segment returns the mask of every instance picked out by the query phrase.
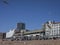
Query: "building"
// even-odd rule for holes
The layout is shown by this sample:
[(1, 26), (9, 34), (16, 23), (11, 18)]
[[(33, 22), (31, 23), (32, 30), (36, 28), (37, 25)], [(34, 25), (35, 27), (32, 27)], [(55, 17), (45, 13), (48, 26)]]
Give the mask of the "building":
[(6, 37), (6, 33), (3, 33), (3, 39), (7, 38)]
[(0, 32), (0, 39), (3, 39), (3, 33)]
[(31, 31), (27, 30), (21, 30), (21, 33), (15, 33), (13, 37), (15, 37), (16, 40), (30, 40), (37, 39), (41, 39), (42, 36), (43, 38), (43, 35), (44, 31), (42, 30), (35, 30)]
[(52, 38), (60, 38), (60, 22), (50, 21), (49, 21), (44, 24), (45, 37)]
[(6, 38), (12, 38), (15, 33), (15, 29), (11, 30), (10, 31), (6, 33)]
[(25, 29), (25, 24), (23, 23), (17, 23), (17, 28), (14, 30), (18, 33), (19, 32), (20, 34), (20, 31)]
[(52, 39), (50, 38), (54, 39), (52, 38), (58, 38), (56, 39), (60, 38), (60, 22), (51, 21), (47, 21), (49, 22), (44, 23), (43, 27), (42, 27), (40, 31), (40, 29), (38, 30), (29, 30), (25, 29), (25, 24), (23, 23), (17, 23), (17, 28), (13, 30), (10, 30), (10, 31), (6, 33), (6, 38), (11, 38), (15, 40), (34, 40), (38, 39), (36, 40), (41, 39)]
[(39, 40), (43, 38), (44, 31), (39, 29), (40, 30), (34, 30), (27, 32), (24, 33), (24, 36), (28, 37), (28, 41), (29, 39), (34, 40)]
[(4, 39), (6, 37), (6, 33), (4, 33), (0, 32), (0, 39)]
[(17, 23), (17, 29), (20, 30), (25, 29), (25, 24), (23, 23)]

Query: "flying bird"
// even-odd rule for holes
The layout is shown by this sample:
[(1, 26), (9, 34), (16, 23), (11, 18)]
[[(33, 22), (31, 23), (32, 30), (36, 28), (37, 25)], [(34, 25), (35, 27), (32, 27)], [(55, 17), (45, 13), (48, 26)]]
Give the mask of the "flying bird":
[(3, 0), (3, 3), (8, 4), (8, 1), (7, 0)]

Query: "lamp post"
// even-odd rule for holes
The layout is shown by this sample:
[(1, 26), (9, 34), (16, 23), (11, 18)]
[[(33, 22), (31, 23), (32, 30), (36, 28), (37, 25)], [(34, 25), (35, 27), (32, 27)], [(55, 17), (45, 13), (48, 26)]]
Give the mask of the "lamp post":
[(21, 39), (23, 39), (23, 36), (24, 30), (21, 30)]

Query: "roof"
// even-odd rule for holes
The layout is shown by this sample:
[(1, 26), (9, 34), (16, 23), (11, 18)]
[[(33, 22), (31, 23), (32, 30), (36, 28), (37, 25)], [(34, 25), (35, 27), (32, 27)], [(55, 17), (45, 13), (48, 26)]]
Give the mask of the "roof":
[[(51, 24), (60, 24), (60, 22), (54, 22)], [(47, 24), (49, 23), (44, 23), (44, 25)]]
[[(43, 30), (31, 30), (33, 31), (28, 31), (23, 33), (25, 35), (30, 34), (34, 34), (44, 32)], [(16, 33), (18, 34), (14, 34), (16, 35), (20, 35), (21, 33)]]
[(37, 33), (43, 32), (43, 30), (34, 30), (32, 31), (27, 32), (23, 33), (26, 34)]

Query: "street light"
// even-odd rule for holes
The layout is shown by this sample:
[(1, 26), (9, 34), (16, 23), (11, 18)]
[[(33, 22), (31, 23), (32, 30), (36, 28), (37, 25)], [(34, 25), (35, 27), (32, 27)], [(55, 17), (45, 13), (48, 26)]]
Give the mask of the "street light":
[(22, 29), (21, 31), (21, 39), (23, 39), (23, 35), (24, 31)]

